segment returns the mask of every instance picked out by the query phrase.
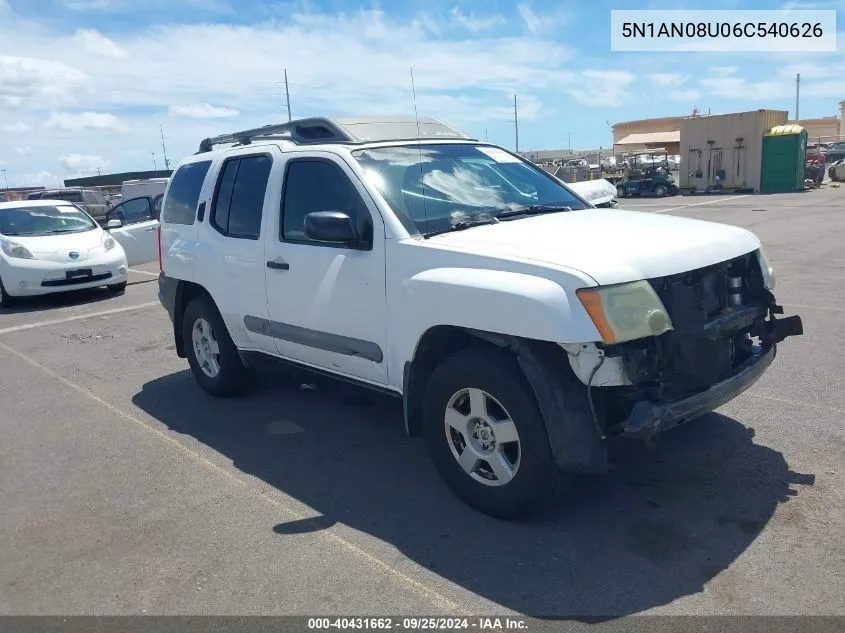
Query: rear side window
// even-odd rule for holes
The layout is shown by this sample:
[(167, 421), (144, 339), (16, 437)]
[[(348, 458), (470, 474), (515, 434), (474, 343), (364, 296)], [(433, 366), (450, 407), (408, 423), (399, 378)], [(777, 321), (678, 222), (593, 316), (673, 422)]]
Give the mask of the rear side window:
[(265, 155), (239, 157), (228, 159), (223, 166), (214, 199), (210, 222), (220, 233), (233, 238), (254, 239), (259, 238), (266, 189), (272, 164), (272, 157)]
[(197, 205), (204, 180), (212, 161), (202, 161), (183, 165), (178, 169), (174, 175), (165, 201), (163, 205), (163, 219), (164, 223), (191, 225), (195, 222)]

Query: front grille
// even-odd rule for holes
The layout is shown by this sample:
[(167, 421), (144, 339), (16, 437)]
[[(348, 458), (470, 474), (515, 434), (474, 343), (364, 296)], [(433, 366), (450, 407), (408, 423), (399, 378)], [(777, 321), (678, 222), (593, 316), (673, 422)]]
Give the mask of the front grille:
[(108, 279), (113, 276), (110, 272), (84, 277), (78, 277), (66, 279), (51, 280), (43, 281), (41, 284), (42, 287), (54, 287), (86, 284), (95, 281), (100, 281)]
[(766, 317), (767, 307), (766, 294), (756, 254), (751, 254), (693, 271), (648, 280), (665, 306), (672, 321), (673, 330), (643, 343), (637, 343), (626, 350), (624, 355), (626, 368), (636, 384), (646, 390), (649, 399), (660, 400), (698, 391), (714, 384), (749, 357), (752, 344), (750, 332), (755, 322)]

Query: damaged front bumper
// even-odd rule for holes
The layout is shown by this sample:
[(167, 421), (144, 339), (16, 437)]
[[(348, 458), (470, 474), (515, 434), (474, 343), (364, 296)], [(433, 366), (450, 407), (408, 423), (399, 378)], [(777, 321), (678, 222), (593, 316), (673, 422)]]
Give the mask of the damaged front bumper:
[[(786, 337), (803, 334), (803, 327), (799, 315), (776, 320), (773, 315), (765, 324), (767, 335), (763, 344), (755, 347), (750, 357), (736, 367), (725, 377), (717, 383), (706, 389), (687, 396), (662, 402), (641, 401), (636, 403), (629, 414), (621, 424), (620, 433), (623, 437), (636, 438), (647, 438), (713, 411), (736, 397), (752, 386), (763, 374), (772, 363), (776, 355), (776, 345)], [(775, 306), (775, 313), (779, 312), (779, 306)]]

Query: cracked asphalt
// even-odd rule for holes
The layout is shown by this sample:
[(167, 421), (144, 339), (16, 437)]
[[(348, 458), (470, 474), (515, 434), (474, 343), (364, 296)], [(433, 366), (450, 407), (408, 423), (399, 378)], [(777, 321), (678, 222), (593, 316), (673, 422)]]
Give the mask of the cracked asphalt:
[(616, 470), (608, 476), (582, 479), (556, 510), (530, 523), (510, 524), (479, 515), (459, 502), (435, 473), (421, 440), (404, 437), (400, 402), (311, 377), (269, 368), (251, 394), (236, 400), (219, 401), (203, 394), (174, 350), (170, 323), (156, 296), (156, 263), (142, 267), (123, 296), (92, 292), (33, 300), (14, 310), (0, 309), (0, 564), (0, 614), (275, 614), (442, 615), (505, 614), (568, 618), (638, 614), (845, 615), (845, 430), (845, 345), (845, 189), (829, 188), (797, 194), (624, 200), (622, 207), (725, 222), (751, 228), (763, 241), (777, 273), (777, 296), (788, 314), (801, 314), (806, 334), (784, 342), (770, 371), (749, 391), (715, 413), (666, 434), (654, 449), (624, 441), (611, 446)]

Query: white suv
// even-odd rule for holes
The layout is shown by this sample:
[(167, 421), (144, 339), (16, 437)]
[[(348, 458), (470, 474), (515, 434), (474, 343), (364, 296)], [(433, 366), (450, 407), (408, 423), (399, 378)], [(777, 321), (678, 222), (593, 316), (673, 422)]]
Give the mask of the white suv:
[(177, 354), (187, 358), (198, 383), (213, 396), (238, 394), (249, 381), (256, 355), (269, 356), (402, 397), (406, 432), (426, 436), (436, 466), (449, 485), (470, 505), (493, 516), (516, 518), (546, 505), (568, 473), (597, 473), (607, 470), (606, 438), (609, 434), (646, 438), (715, 409), (753, 384), (773, 361), (776, 343), (803, 330), (799, 316), (775, 320), (774, 278), (755, 235), (741, 228), (683, 218), (593, 207), (548, 173), (502, 148), (474, 140), (432, 119), (333, 119), (313, 118), (204, 140), (197, 153), (180, 163), (165, 192), (160, 229), (160, 299), (173, 320)]

